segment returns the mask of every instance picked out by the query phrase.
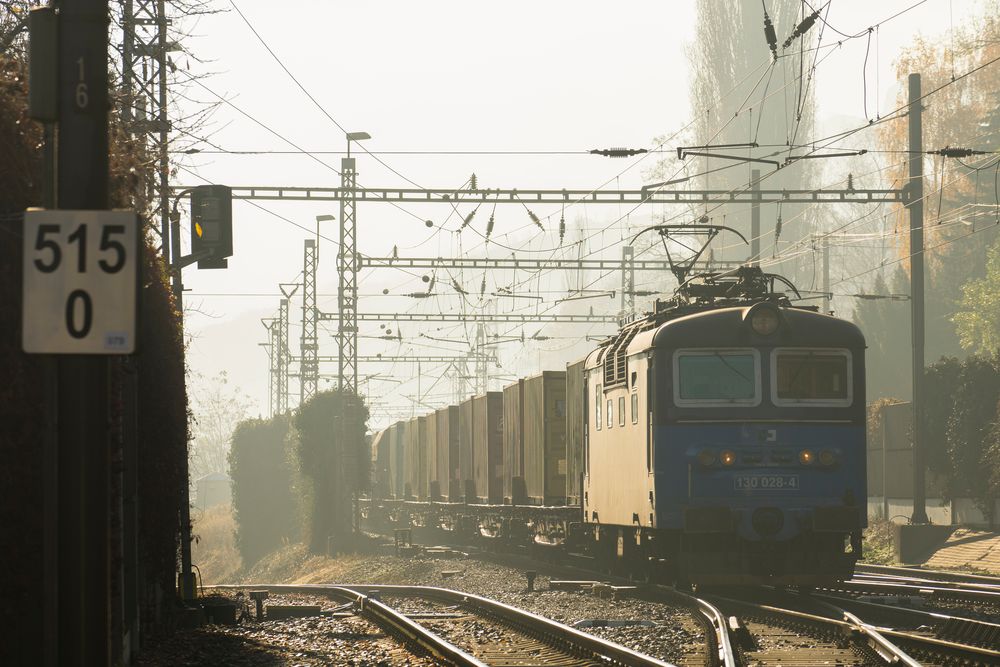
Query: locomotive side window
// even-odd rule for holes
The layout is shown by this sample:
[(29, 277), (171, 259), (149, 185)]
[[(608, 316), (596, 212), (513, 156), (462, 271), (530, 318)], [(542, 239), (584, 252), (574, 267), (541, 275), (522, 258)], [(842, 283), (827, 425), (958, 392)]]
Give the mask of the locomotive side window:
[(625, 402), (625, 397), (619, 397), (618, 403), (619, 419), (619, 426), (625, 426), (626, 421)]
[(638, 393), (631, 393), (631, 415), (633, 425), (638, 423)]
[(852, 401), (852, 386), (850, 352), (843, 350), (785, 348), (775, 350), (772, 356), (772, 375), (774, 382), (772, 389), (772, 401), (777, 405), (803, 405), (825, 407), (848, 407)]
[(614, 420), (613, 417), (613, 399), (607, 399), (607, 426), (609, 429), (613, 427)]
[(674, 401), (680, 407), (706, 407), (722, 405), (756, 405), (760, 403), (760, 358), (757, 350), (709, 349), (677, 350), (674, 356)]

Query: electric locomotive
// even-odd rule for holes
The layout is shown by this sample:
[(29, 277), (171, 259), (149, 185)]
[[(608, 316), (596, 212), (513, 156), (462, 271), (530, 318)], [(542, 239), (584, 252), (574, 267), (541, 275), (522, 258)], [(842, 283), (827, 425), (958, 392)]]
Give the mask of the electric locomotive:
[(774, 284), (784, 280), (749, 265), (729, 274), (709, 275), (685, 285), (680, 298), (658, 305), (650, 315), (625, 325), (618, 334), (589, 355), (584, 366), (584, 436), (582, 521), (573, 532), (600, 560), (690, 583), (761, 583), (808, 585), (849, 577), (861, 552), (861, 533), (866, 524), (864, 337), (851, 322), (817, 312), (817, 308), (795, 306)]

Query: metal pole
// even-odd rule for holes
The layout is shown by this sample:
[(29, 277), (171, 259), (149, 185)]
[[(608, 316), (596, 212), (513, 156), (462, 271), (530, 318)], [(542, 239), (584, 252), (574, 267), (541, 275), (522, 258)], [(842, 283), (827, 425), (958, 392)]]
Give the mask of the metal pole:
[[(107, 665), (111, 659), (110, 616), (110, 481), (111, 463), (109, 420), (110, 365), (104, 356), (61, 356), (58, 361), (57, 397), (58, 423), (58, 637), (57, 658), (60, 665)], [(59, 50), (59, 132), (57, 144), (58, 207), (66, 209), (106, 210), (109, 202), (108, 125), (108, 33), (109, 17), (107, 0), (63, 0), (56, 5), (60, 9)]]
[[(357, 275), (358, 269), (356, 203), (356, 171), (354, 158), (346, 157), (341, 160), (341, 186), (349, 195), (340, 202), (338, 273), (339, 282), (338, 295), (338, 389), (352, 393), (357, 392)], [(348, 154), (350, 147), (350, 140), (348, 140)]]
[(759, 262), (760, 256), (760, 242), (761, 230), (760, 207), (759, 195), (760, 191), (760, 169), (751, 169), (751, 189), (753, 200), (751, 207), (751, 262), (755, 263)]
[(924, 350), (924, 257), (923, 174), (921, 80), (920, 74), (913, 73), (908, 76), (908, 122), (909, 180), (907, 184), (906, 205), (910, 213), (911, 313), (912, 353), (912, 426), (913, 450), (913, 510), (911, 522), (917, 524), (927, 523), (925, 488), (924, 446), (922, 434), (923, 414), (923, 378), (925, 357)]
[[(157, 45), (155, 51), (158, 80), (157, 118), (158, 136), (157, 146), (158, 156), (159, 205), (161, 221), (161, 233), (163, 241), (163, 254), (165, 261), (170, 257), (168, 247), (179, 243), (179, 235), (174, 236), (171, 243), (167, 242), (167, 227), (169, 216), (169, 121), (167, 113), (167, 22), (165, 12), (165, 0), (157, 0)], [(182, 553), (187, 543), (188, 555), (188, 567), (183, 572), (190, 574), (190, 535), (188, 530), (182, 527), (183, 534)], [(173, 255), (179, 258), (179, 250)], [(179, 312), (183, 311), (178, 307)]]
[(621, 284), (621, 311), (620, 316), (623, 317), (633, 314), (635, 310), (635, 279), (634, 250), (631, 245), (622, 245)]
[(825, 314), (831, 314), (831, 308), (830, 263), (830, 253), (829, 238), (824, 236), (823, 243), (823, 256), (822, 260), (823, 278), (823, 287), (822, 312)]
[[(191, 544), (192, 540), (190, 517), (190, 485), (188, 455), (186, 449), (182, 464), (184, 483), (180, 512), (181, 530), (181, 569), (178, 580), (179, 591), (183, 600), (193, 600), (196, 596), (196, 582), (192, 564)], [(172, 291), (175, 303), (179, 329), (183, 332), (184, 323), (182, 270), (180, 265), (181, 253), (180, 213), (175, 210), (169, 213), (169, 199), (161, 196), (161, 205), (168, 214), (170, 224), (169, 245), (170, 250), (172, 281)], [(161, 185), (161, 193), (169, 192), (166, 187)]]

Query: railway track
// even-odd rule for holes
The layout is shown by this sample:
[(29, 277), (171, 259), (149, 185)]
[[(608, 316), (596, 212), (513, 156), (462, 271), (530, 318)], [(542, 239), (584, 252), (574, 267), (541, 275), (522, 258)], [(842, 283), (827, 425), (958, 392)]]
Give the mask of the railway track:
[[(582, 667), (613, 665), (643, 667), (670, 667), (668, 663), (551, 620), (494, 600), (449, 589), (425, 586), (329, 585), (260, 585), (253, 588), (276, 593), (320, 594), (354, 602), (358, 613), (419, 654), (430, 656), (443, 664), (464, 667), (529, 667), (547, 665)], [(433, 603), (407, 612), (385, 603), (383, 599), (423, 600)]]
[(898, 568), (861, 566), (852, 579), (840, 583), (822, 587), (822, 590), (843, 597), (869, 597), (875, 602), (877, 598), (911, 604), (936, 606), (945, 613), (974, 611), (980, 619), (1000, 621), (1000, 579), (970, 575)]
[[(744, 664), (890, 664), (913, 665), (999, 665), (1000, 661), (996, 638), (1000, 635), (1000, 625), (959, 617), (861, 602), (829, 596), (797, 595), (759, 588), (746, 590), (740, 598), (710, 597), (722, 610), (735, 612), (746, 624), (746, 631), (733, 638)], [(815, 645), (799, 646), (810, 638), (816, 640)]]

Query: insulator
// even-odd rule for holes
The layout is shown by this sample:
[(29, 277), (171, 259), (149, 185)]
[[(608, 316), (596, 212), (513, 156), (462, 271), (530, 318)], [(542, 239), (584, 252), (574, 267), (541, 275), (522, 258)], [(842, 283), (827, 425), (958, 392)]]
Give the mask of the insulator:
[(782, 228), (782, 218), (780, 214), (777, 217), (775, 225), (775, 232), (774, 236), (775, 240), (775, 245), (776, 247), (781, 234)]
[(537, 215), (533, 213), (530, 209), (527, 209), (527, 212), (531, 220), (544, 232), (544, 228), (540, 220)]
[(764, 28), (766, 41), (771, 52), (773, 60), (777, 61), (777, 42), (775, 30), (767, 11), (766, 6), (762, 0), (762, 5), (764, 8)]
[(614, 148), (602, 149), (593, 149), (588, 152), (592, 154), (615, 158), (621, 158), (630, 157), (639, 154), (647, 153), (648, 149), (635, 149), (620, 147), (612, 147)]
[(392, 250), (392, 255), (393, 259), (398, 259), (398, 248), (395, 244)]
[(478, 190), (477, 177), (475, 173), (472, 173), (471, 177), (470, 178), (470, 189), (474, 191)]
[(562, 244), (565, 236), (566, 228), (564, 217), (561, 216), (559, 224), (559, 239), (560, 245)]
[(987, 154), (987, 152), (968, 148), (960, 148), (947, 147), (935, 151), (931, 151), (932, 154), (937, 154), (949, 158), (969, 157), (975, 155), (980, 155)]
[(433, 275), (429, 281), (427, 293), (429, 294), (432, 292), (435, 285), (436, 279)]
[(483, 297), (485, 292), (486, 286), (486, 278), (485, 273), (482, 279), (480, 291), (480, 297)]
[(853, 178), (853, 174), (849, 172), (847, 179), (847, 185), (846, 189), (849, 191), (853, 191), (854, 189)]
[(457, 281), (457, 280), (453, 279), (452, 282), (452, 286), (456, 292), (463, 295), (467, 294), (467, 292), (461, 287)]
[(821, 12), (818, 9), (811, 14), (803, 19), (796, 27), (791, 34), (785, 41), (782, 46), (783, 49), (787, 49), (793, 41), (806, 33), (814, 24)]
[(486, 240), (489, 240), (493, 230), (494, 226), (494, 217), (491, 213), (487, 226), (486, 231)]
[(472, 210), (464, 219), (463, 223), (461, 226), (459, 231), (463, 230), (466, 227), (470, 224), (474, 217), (476, 213), (477, 209)]

